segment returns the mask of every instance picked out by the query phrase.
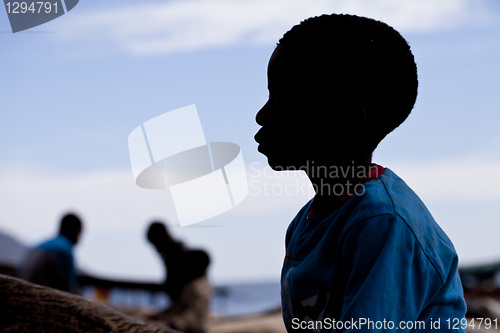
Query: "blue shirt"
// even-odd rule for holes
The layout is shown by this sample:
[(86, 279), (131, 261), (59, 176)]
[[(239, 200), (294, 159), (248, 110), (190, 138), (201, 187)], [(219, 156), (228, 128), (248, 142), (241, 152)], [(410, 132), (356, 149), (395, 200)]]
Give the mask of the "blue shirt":
[(34, 248), (37, 250), (42, 250), (47, 252), (51, 254), (55, 260), (60, 276), (66, 281), (72, 290), (77, 284), (77, 275), (74, 262), (73, 255), (73, 249), (74, 245), (69, 239), (62, 235), (58, 235), (58, 236), (42, 243)]
[(465, 329), (452, 330), (454, 324), (465, 316), (466, 309), (461, 282), (457, 270), (458, 258), (452, 243), (435, 221), (421, 200), (399, 177), (387, 168), (380, 177), (364, 184), (365, 191), (363, 195), (355, 195), (339, 208), (325, 216), (309, 216), (311, 202), (305, 205), (290, 224), (286, 236), (286, 246), (287, 256), (282, 269), (282, 309), (287, 331), (322, 332), (446, 332), (454, 331), (465, 333)]

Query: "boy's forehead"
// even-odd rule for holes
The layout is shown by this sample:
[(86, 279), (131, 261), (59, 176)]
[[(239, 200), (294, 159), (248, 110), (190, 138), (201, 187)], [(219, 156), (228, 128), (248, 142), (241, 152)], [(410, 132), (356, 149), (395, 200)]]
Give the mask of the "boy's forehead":
[[(268, 84), (268, 89), (285, 91), (292, 90), (299, 90), (304, 91), (317, 88), (318, 86), (326, 86), (322, 76), (322, 71), (318, 69), (319, 64), (298, 54), (295, 48), (282, 44), (278, 44), (271, 56), (269, 61), (267, 70)], [(330, 78), (330, 82), (334, 79), (335, 78)]]
[(289, 81), (293, 77), (295, 77), (298, 72), (297, 64), (294, 65), (293, 58), (293, 53), (287, 48), (281, 44), (278, 44), (271, 56), (269, 61), (267, 70), (268, 82), (268, 87), (270, 88), (277, 85)]
[(278, 45), (273, 52), (269, 60), (267, 70), (267, 74), (269, 79), (273, 77), (276, 73), (278, 70), (278, 66), (281, 66), (281, 63), (279, 62), (280, 58), (279, 56), (281, 53), (282, 45), (278, 44)]

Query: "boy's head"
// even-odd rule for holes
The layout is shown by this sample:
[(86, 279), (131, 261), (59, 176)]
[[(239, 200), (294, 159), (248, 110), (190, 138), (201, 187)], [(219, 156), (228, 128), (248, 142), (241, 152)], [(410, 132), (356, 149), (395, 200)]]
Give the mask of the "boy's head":
[(414, 105), (418, 85), (415, 61), (407, 43), (399, 33), (384, 23), (363, 17), (332, 14), (308, 19), (295, 26), (283, 36), (270, 59), (268, 70), (269, 100), (257, 114), (257, 121), (262, 127), (256, 136), (260, 151), (267, 156), (270, 166), (276, 170), (302, 167), (310, 161), (331, 164), (363, 159), (369, 157), (380, 141), (406, 119)]
[(164, 250), (172, 246), (179, 246), (180, 243), (174, 240), (168, 231), (166, 226), (163, 222), (159, 221), (154, 221), (149, 225), (147, 233), (147, 239), (159, 250)]
[(83, 227), (82, 223), (80, 219), (77, 215), (71, 213), (67, 213), (69, 214), (64, 215), (61, 221), (59, 228), (59, 234), (64, 236), (74, 244), (78, 242), (80, 234), (81, 234)]

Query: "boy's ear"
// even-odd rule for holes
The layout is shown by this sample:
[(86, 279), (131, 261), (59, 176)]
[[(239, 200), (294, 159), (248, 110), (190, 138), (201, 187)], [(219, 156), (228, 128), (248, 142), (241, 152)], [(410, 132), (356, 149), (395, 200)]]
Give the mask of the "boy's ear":
[(368, 115), (366, 109), (362, 104), (358, 104), (358, 107), (361, 113), (361, 118), (362, 122), (366, 123), (368, 119)]
[(359, 103), (344, 103), (342, 106), (342, 113), (341, 118), (347, 130), (361, 129), (365, 127), (367, 123), (368, 119), (368, 114), (365, 107)]
[(348, 114), (349, 114), (351, 119), (355, 124), (364, 125), (367, 121), (368, 116), (367, 113), (366, 109), (362, 104), (358, 103), (354, 104), (353, 102), (353, 104), (349, 106), (349, 110)]

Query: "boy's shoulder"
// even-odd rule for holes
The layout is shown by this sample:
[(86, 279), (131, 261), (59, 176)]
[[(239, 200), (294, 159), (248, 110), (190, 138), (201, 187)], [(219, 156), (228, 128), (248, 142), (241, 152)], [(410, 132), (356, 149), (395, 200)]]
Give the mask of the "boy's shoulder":
[(60, 235), (56, 237), (48, 240), (40, 244), (35, 247), (35, 250), (41, 250), (54, 253), (72, 253), (72, 244), (68, 239), (63, 236)]
[(398, 176), (389, 168), (385, 168), (385, 172), (381, 176), (374, 180), (368, 182), (363, 185), (364, 192), (359, 196), (358, 200), (353, 200), (356, 207), (354, 212), (358, 219), (367, 219), (378, 215), (391, 214), (395, 214), (405, 220), (409, 220), (416, 217), (434, 220), (425, 205), (415, 192)]
[(457, 254), (451, 241), (435, 220), (425, 205), (415, 192), (399, 177), (391, 170), (386, 168), (385, 172), (378, 179), (365, 183), (365, 193), (355, 202), (344, 229), (345, 232), (357, 227), (363, 228), (363, 224), (369, 221), (378, 220), (389, 218), (394, 222), (394, 228), (401, 228), (407, 230), (411, 237), (415, 238), (424, 254), (443, 278), (447, 276), (450, 264), (456, 259)]
[(412, 230), (418, 238), (426, 235), (422, 232), (430, 229), (443, 232), (425, 205), (415, 192), (398, 176), (390, 169), (386, 168), (384, 173), (378, 178), (364, 184), (364, 193), (359, 196), (358, 200), (354, 200), (351, 215), (358, 221), (369, 219), (382, 215), (394, 215), (401, 219)]

